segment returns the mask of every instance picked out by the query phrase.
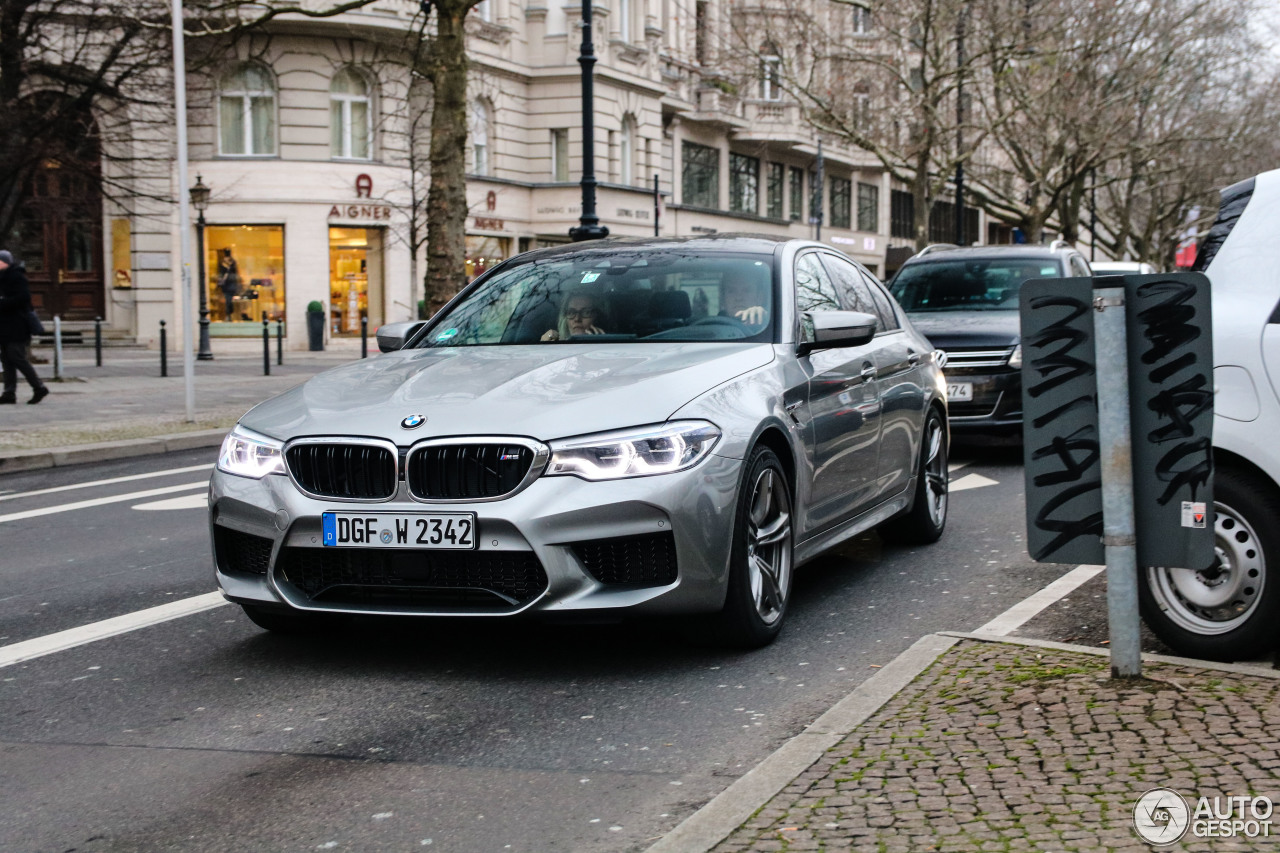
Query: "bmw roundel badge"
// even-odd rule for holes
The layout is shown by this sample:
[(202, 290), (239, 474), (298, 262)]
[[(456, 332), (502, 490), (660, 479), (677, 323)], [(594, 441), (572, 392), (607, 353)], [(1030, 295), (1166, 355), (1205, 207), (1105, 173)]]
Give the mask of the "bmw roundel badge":
[(427, 419), (425, 416), (418, 414), (414, 414), (404, 418), (401, 422), (401, 426), (406, 429), (414, 429), (419, 427), (425, 423)]

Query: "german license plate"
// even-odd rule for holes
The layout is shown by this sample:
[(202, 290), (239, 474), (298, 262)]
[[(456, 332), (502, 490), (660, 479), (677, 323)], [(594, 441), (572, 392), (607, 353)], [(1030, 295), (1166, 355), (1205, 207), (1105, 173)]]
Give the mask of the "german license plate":
[(322, 513), (322, 544), (327, 547), (404, 548), (462, 550), (475, 548), (475, 535), (476, 521), (474, 513), (380, 513), (338, 512)]
[(973, 384), (965, 382), (953, 382), (947, 384), (947, 393), (949, 401), (971, 401), (973, 398)]

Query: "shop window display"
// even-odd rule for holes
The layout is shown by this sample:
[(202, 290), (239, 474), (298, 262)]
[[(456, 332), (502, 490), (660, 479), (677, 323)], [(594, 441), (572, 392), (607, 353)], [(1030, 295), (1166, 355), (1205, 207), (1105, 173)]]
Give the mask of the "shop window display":
[(281, 321), (285, 320), (285, 295), (283, 237), (283, 226), (247, 226), (207, 226), (206, 231), (206, 284), (213, 332), (235, 333), (235, 324), (260, 324), (262, 320)]
[(506, 259), (510, 256), (510, 238), (467, 235), (465, 239), (466, 252), (465, 257), (466, 275), (468, 282), (489, 268)]

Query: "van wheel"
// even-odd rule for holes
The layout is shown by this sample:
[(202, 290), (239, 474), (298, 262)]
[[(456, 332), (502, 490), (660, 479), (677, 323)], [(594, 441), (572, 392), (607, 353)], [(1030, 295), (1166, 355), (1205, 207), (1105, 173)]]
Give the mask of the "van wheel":
[(1273, 484), (1252, 473), (1223, 468), (1214, 473), (1214, 523), (1216, 560), (1210, 568), (1203, 570), (1157, 567), (1140, 570), (1139, 598), (1143, 620), (1158, 638), (1180, 655), (1218, 661), (1246, 660), (1263, 656), (1280, 645), (1280, 577), (1270, 578), (1267, 569), (1280, 570), (1280, 536), (1274, 522), (1280, 515), (1280, 493)]
[(778, 456), (767, 447), (759, 446), (750, 455), (737, 503), (726, 602), (722, 612), (717, 614), (716, 637), (724, 643), (743, 648), (759, 648), (773, 641), (782, 628), (791, 594), (793, 574), (793, 532), (790, 487)]
[(879, 531), (882, 539), (892, 544), (909, 545), (931, 544), (939, 540), (946, 526), (948, 505), (949, 483), (947, 434), (942, 418), (936, 409), (929, 409), (924, 429), (913, 504), (910, 510), (881, 525)]

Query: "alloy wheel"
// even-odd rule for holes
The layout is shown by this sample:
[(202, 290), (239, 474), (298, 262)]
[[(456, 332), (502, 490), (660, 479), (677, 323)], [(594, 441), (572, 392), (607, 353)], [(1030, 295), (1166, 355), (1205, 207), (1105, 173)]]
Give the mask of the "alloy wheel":
[(790, 504), (786, 484), (774, 468), (765, 468), (756, 479), (752, 487), (747, 534), (747, 566), (751, 595), (757, 614), (766, 625), (774, 624), (784, 613), (792, 579), (792, 553)]
[(927, 452), (924, 467), (927, 503), (930, 519), (936, 525), (940, 525), (946, 520), (949, 481), (948, 462), (942, 424), (938, 418), (932, 416), (928, 422), (927, 433), (925, 437)]

